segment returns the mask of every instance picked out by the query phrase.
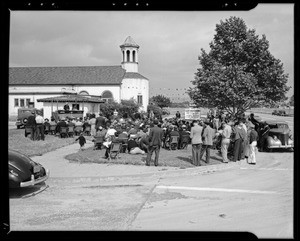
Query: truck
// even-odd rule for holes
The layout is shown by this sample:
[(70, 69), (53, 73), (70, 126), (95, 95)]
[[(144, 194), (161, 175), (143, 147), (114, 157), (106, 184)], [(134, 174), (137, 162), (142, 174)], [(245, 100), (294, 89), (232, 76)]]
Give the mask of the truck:
[(25, 108), (25, 107), (23, 108), (19, 108), (18, 110), (18, 114), (17, 119), (15, 124), (17, 127), (17, 129), (21, 129), (20, 128), (25, 126), (27, 122), (28, 118), (32, 113), (34, 111), (36, 113), (40, 113), (43, 117), (43, 109), (38, 109), (33, 107), (29, 107)]

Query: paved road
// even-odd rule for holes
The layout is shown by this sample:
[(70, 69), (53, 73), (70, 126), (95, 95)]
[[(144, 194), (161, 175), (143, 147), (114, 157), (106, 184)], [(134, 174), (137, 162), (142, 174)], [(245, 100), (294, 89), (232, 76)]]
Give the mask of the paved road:
[[(282, 238), (293, 237), (293, 153), (282, 152), (276, 153), (259, 153), (257, 165), (253, 166), (246, 163), (232, 163), (213, 166), (198, 167), (191, 170), (165, 170), (152, 168), (148, 170), (141, 168), (138, 174), (134, 174), (134, 168), (130, 166), (110, 165), (102, 165), (103, 171), (97, 176), (94, 172), (94, 166), (90, 164), (68, 164), (73, 167), (70, 173), (65, 165), (57, 165), (57, 170), (52, 170), (55, 175), (45, 182), (49, 187), (33, 196), (33, 191), (39, 191), (43, 186), (10, 192), (10, 206), (11, 230), (138, 230), (223, 231), (249, 231), (261, 238)], [(64, 167), (64, 177), (58, 175)], [(57, 158), (56, 163), (63, 161)]]

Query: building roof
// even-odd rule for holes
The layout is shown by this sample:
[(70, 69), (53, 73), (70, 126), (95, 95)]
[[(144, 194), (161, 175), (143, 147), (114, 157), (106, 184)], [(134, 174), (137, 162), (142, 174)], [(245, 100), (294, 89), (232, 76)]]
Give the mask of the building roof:
[(45, 98), (37, 99), (37, 102), (70, 102), (74, 103), (78, 102), (79, 103), (83, 102), (88, 103), (104, 103), (105, 101), (100, 98), (95, 97), (91, 97), (79, 95), (64, 95), (62, 96), (51, 97)]
[(73, 84), (86, 85), (103, 84), (107, 85), (116, 84), (120, 85), (124, 76), (126, 72), (121, 66), (77, 66), (73, 67), (10, 67), (9, 72), (9, 85), (64, 85)]
[(128, 36), (125, 41), (121, 46), (120, 44), (121, 49), (123, 47), (134, 47), (139, 48), (139, 45), (137, 44), (136, 43), (131, 36)]
[(126, 78), (129, 79), (144, 79), (148, 80), (147, 78), (140, 74), (135, 72), (126, 72), (123, 78), (126, 79)]

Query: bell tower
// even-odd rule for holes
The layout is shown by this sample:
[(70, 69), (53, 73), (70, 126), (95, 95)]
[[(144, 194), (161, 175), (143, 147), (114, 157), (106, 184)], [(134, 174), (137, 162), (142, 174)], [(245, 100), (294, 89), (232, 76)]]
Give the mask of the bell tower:
[(120, 46), (122, 54), (122, 69), (123, 67), (126, 71), (127, 72), (133, 72), (137, 73), (138, 71), (138, 51), (139, 47), (132, 38), (131, 36), (128, 36), (123, 44), (121, 45)]

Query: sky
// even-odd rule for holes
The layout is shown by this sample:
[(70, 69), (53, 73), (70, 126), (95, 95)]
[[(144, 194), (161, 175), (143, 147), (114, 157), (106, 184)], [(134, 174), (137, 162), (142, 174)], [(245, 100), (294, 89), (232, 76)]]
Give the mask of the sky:
[(255, 29), (257, 35), (265, 34), (270, 45), (269, 50), (274, 57), (282, 61), (285, 73), (290, 76), (287, 85), (293, 87), (287, 94), (288, 98), (294, 94), (294, 4), (282, 4), (259, 4), (255, 9), (248, 11), (12, 11), (10, 23), (10, 46), (9, 61), (10, 67), (65, 66), (102, 66), (121, 65), (122, 57), (120, 46), (130, 35), (139, 46), (139, 73), (149, 79), (150, 87), (150, 96), (161, 94), (170, 97), (186, 97), (185, 91), (190, 87), (199, 66), (198, 57), (202, 48), (209, 53), (209, 43), (214, 39), (216, 25), (232, 16), (241, 17), (249, 29)]

